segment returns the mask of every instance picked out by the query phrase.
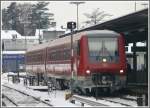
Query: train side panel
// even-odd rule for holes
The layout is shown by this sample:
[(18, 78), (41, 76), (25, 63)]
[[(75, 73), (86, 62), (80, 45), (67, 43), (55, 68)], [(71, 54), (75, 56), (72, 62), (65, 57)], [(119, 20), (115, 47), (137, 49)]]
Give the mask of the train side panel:
[(70, 58), (70, 44), (62, 44), (64, 45), (53, 47), (51, 47), (47, 48), (47, 55), (46, 66), (46, 70), (49, 76), (59, 78), (67, 78), (68, 76), (68, 79), (71, 75), (71, 68), (70, 61), (71, 63)]
[(31, 52), (28, 52), (26, 55), (26, 71), (29, 72), (29, 73), (35, 75), (33, 74), (41, 73), (45, 73), (45, 61), (46, 57), (45, 59), (46, 50), (44, 49), (40, 50)]

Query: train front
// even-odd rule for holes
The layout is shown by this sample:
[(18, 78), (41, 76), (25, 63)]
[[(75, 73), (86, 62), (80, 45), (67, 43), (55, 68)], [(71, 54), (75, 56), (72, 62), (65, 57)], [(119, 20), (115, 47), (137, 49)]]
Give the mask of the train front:
[[(126, 60), (125, 56), (124, 37), (119, 34), (111, 31), (107, 31), (103, 30), (101, 31), (97, 31), (89, 32), (85, 35), (87, 35), (84, 40), (85, 40), (85, 44), (87, 44), (87, 48), (84, 50), (83, 61), (85, 62), (84, 69), (84, 74), (86, 77), (91, 79), (93, 84), (94, 85), (98, 87), (109, 88), (111, 88), (111, 91), (113, 91), (121, 88), (125, 86), (126, 76)], [(90, 81), (86, 81), (87, 85), (89, 85), (88, 82)]]

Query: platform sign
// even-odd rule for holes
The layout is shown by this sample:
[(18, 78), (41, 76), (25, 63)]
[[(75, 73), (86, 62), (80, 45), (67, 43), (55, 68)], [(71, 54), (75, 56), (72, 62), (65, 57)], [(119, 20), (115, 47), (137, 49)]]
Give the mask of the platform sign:
[(9, 72), (17, 72), (17, 71), (19, 68), (20, 64), (24, 64), (25, 60), (25, 56), (22, 54), (3, 54), (2, 57), (2, 67), (4, 71)]
[(3, 59), (23, 59), (24, 57), (24, 55), (22, 54), (3, 54), (2, 58), (3, 56)]

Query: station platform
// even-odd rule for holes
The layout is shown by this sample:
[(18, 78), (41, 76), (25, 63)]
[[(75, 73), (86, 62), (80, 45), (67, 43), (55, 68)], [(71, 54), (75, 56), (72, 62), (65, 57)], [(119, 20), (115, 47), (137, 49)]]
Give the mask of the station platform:
[(48, 86), (27, 86), (27, 88), (35, 90), (43, 91), (47, 91), (48, 90)]

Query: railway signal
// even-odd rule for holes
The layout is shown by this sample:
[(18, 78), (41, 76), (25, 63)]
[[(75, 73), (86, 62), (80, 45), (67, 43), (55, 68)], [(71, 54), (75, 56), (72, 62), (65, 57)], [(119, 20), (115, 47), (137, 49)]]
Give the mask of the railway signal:
[[(73, 54), (74, 56), (73, 51), (73, 31), (76, 27), (76, 23), (74, 22), (68, 22), (67, 25), (67, 29), (70, 29), (71, 31), (71, 69), (72, 79), (71, 83), (73, 81), (74, 77), (73, 63)], [(72, 91), (72, 83), (71, 85), (71, 93)]]
[(67, 25), (67, 29), (68, 29), (72, 30), (76, 28), (76, 23), (74, 22), (68, 22)]

